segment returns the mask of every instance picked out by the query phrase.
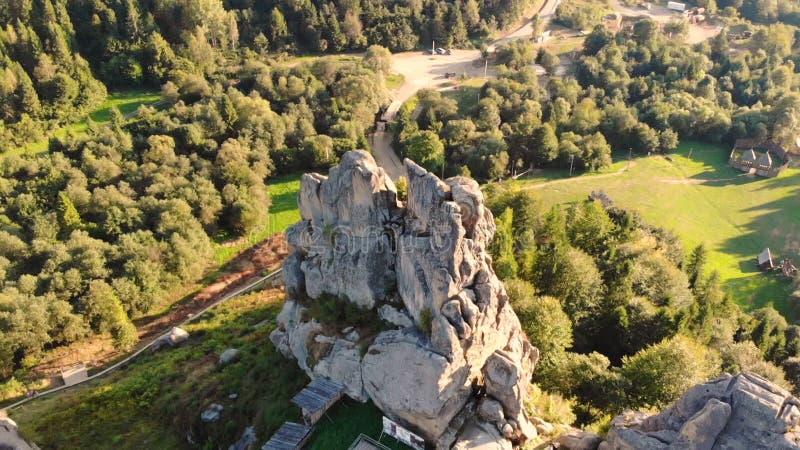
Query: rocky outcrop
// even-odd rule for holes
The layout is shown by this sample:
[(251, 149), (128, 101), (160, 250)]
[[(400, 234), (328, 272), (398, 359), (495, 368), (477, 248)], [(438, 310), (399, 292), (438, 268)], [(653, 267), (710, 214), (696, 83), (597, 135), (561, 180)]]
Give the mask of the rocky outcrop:
[[(315, 173), (303, 176), (299, 198), (302, 220), (288, 229), (287, 238), (294, 251), (284, 265), (287, 300), (271, 339), (285, 355), (293, 357), (311, 377), (326, 376), (346, 385), (348, 395), (359, 400), (371, 399), (385, 414), (441, 448), (505, 448), (537, 435), (522, 404), (539, 355), (525, 338), (502, 285), (494, 273), (487, 249), (496, 227), (477, 183), (461, 176), (443, 181), (407, 159), (404, 163), (408, 176), (408, 200), (399, 202), (395, 186), (367, 152), (347, 152), (327, 177)], [(374, 311), (384, 331), (377, 333), (368, 329), (342, 332), (349, 324), (329, 324), (308, 316), (307, 307), (334, 296)], [(481, 420), (475, 409), (491, 416)]]
[(627, 411), (614, 419), (605, 440), (590, 447), (578, 445), (573, 441), (564, 440), (562, 448), (574, 450), (629, 450), (663, 450), (667, 449), (704, 450), (753, 449), (787, 450), (800, 448), (800, 402), (786, 390), (753, 373), (744, 372), (733, 376), (726, 374), (717, 379), (691, 388), (676, 403), (660, 413), (652, 416), (639, 412)]

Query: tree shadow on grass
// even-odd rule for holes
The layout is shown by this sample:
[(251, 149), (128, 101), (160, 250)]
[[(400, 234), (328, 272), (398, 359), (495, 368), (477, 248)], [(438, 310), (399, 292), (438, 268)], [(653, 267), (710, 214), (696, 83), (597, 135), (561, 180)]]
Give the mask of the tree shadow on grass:
[(775, 265), (779, 265), (784, 256), (800, 263), (800, 173), (788, 173), (779, 177), (770, 179), (761, 179), (757, 187), (746, 194), (755, 196), (768, 191), (774, 196), (774, 190), (785, 191), (784, 195), (775, 200), (744, 208), (742, 212), (754, 218), (742, 226), (743, 233), (722, 243), (721, 250), (726, 253), (747, 259), (742, 263), (748, 277), (738, 280), (730, 280), (728, 284), (748, 293), (753, 307), (759, 307), (771, 304), (777, 309), (792, 319), (796, 318), (789, 301), (791, 280), (779, 272), (763, 273), (757, 269), (755, 259), (763, 249), (769, 247), (772, 251)]

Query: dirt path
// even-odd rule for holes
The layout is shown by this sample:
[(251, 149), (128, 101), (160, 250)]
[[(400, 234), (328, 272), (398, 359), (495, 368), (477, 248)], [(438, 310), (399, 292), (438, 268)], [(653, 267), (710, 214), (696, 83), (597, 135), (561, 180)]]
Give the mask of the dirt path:
[[(614, 172), (603, 174), (595, 175), (591, 175), (587, 177), (581, 177), (584, 179), (589, 179), (593, 180), (606, 178), (613, 177), (621, 175), (629, 170), (630, 168), (635, 167), (636, 163), (632, 161), (632, 163)], [(568, 182), (575, 181), (575, 177), (568, 177), (570, 178), (565, 178), (543, 182), (527, 186), (522, 189), (538, 189), (544, 187), (566, 183)]]
[[(212, 283), (202, 289), (187, 301), (174, 304), (164, 313), (135, 320), (142, 347), (149, 339), (160, 335), (186, 320), (197, 315), (201, 311), (232, 292), (262, 277), (264, 273), (276, 270), (288, 254), (288, 248), (283, 234), (278, 234), (269, 240), (248, 249), (235, 258), (222, 269), (223, 274)], [(104, 366), (121, 357), (124, 354), (114, 350), (111, 338), (107, 336), (95, 336), (83, 341), (54, 350), (41, 363), (31, 370), (31, 376), (40, 379), (50, 379), (51, 384), (60, 383), (60, 370), (65, 367), (77, 364), (84, 364), (90, 369)]]
[(392, 147), (392, 136), (391, 132), (381, 131), (375, 131), (370, 137), (374, 157), (379, 166), (383, 167), (393, 181), (397, 181), (400, 177), (404, 177), (406, 173), (401, 161)]

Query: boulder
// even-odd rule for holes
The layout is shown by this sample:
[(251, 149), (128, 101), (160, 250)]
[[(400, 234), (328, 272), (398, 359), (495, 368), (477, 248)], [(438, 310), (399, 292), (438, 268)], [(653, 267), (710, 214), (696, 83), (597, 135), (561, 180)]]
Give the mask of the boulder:
[(731, 414), (731, 406), (728, 404), (716, 399), (710, 399), (703, 408), (692, 417), (684, 423), (680, 430), (679, 434), (675, 440), (671, 442), (671, 449), (680, 450), (711, 450), (715, 442), (718, 435), (726, 425)]
[(222, 405), (216, 403), (212, 403), (208, 408), (201, 413), (201, 421), (208, 423), (214, 422), (219, 420), (224, 409)]
[(478, 404), (477, 414), (480, 419), (486, 422), (505, 422), (505, 418), (502, 405), (498, 402), (488, 397), (487, 397), (480, 400)]
[(512, 450), (513, 446), (509, 440), (505, 439), (494, 425), (483, 422), (472, 420), (466, 425), (459, 438), (452, 448), (454, 450)]
[(602, 441), (602, 438), (595, 434), (581, 430), (573, 429), (557, 437), (554, 442), (557, 444), (559, 449), (574, 450), (596, 450)]
[(605, 441), (600, 446), (600, 450), (625, 449), (677, 449), (708, 450), (739, 449), (765, 449), (786, 450), (800, 448), (800, 432), (797, 428), (800, 417), (800, 401), (784, 389), (753, 373), (743, 372), (732, 376), (727, 375), (691, 388), (674, 404), (658, 414), (650, 416), (644, 413), (627, 412), (613, 420)]
[(237, 359), (240, 353), (238, 349), (230, 348), (225, 350), (221, 355), (220, 353), (219, 362), (221, 364), (227, 364), (232, 362)]
[(405, 313), (390, 305), (382, 305), (378, 310), (380, 319), (401, 328), (409, 328), (414, 326), (414, 324), (410, 317)]

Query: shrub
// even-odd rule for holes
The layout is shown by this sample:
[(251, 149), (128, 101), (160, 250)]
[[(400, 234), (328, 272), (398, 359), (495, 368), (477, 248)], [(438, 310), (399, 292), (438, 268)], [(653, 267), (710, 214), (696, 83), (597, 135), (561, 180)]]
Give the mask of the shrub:
[(419, 327), (426, 335), (430, 335), (432, 327), (432, 321), (433, 317), (431, 312), (428, 308), (424, 308), (420, 313), (420, 320)]

